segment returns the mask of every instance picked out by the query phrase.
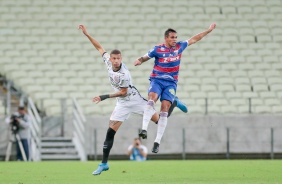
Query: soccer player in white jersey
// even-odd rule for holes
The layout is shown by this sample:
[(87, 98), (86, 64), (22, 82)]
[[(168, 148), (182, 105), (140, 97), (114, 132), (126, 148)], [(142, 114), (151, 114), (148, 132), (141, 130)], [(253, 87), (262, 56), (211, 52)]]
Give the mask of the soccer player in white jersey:
[[(132, 113), (143, 115), (147, 102), (139, 93), (137, 89), (133, 86), (130, 73), (126, 66), (122, 62), (122, 58), (120, 50), (114, 50), (109, 54), (107, 53), (99, 42), (88, 34), (85, 25), (79, 25), (79, 29), (81, 29), (84, 34), (90, 41), (99, 52), (101, 54), (104, 61), (107, 67), (109, 79), (114, 92), (113, 94), (109, 94), (97, 96), (93, 98), (93, 102), (98, 103), (108, 98), (117, 98), (117, 102), (115, 107), (110, 118), (109, 127), (107, 131), (106, 138), (104, 142), (103, 149), (103, 154), (102, 163), (98, 167), (92, 174), (97, 175), (102, 174), (100, 173), (109, 169), (108, 162), (107, 164), (110, 151), (113, 145), (115, 133), (116, 133), (123, 121), (125, 121), (129, 116)], [(159, 118), (159, 114), (155, 113), (151, 117), (152, 122), (158, 123)], [(179, 107), (179, 104), (183, 105), (177, 98), (177, 102), (170, 108), (169, 113), (171, 113), (176, 105)]]

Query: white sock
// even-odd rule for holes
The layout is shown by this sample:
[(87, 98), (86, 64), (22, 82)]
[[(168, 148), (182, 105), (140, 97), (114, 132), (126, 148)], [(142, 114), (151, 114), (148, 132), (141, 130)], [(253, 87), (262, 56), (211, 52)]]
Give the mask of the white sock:
[(149, 123), (152, 117), (155, 113), (156, 112), (154, 108), (154, 106), (155, 102), (153, 100), (149, 100), (147, 103), (147, 104), (144, 111), (143, 117), (142, 130), (147, 130)]
[(156, 142), (160, 144), (161, 140), (166, 128), (167, 123), (167, 119), (168, 113), (166, 112), (160, 112), (160, 117), (158, 123), (157, 134), (156, 138), (154, 142)]

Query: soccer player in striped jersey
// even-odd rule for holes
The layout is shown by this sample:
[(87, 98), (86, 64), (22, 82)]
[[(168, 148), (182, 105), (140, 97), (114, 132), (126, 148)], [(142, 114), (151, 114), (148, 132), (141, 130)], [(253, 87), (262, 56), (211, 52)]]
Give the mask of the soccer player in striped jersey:
[(150, 86), (148, 92), (148, 100), (143, 117), (142, 131), (138, 135), (143, 138), (143, 135), (147, 135), (147, 130), (149, 122), (152, 116), (156, 112), (154, 108), (156, 102), (160, 97), (161, 105), (160, 114), (160, 118), (158, 122), (157, 134), (152, 150), (153, 153), (157, 153), (159, 150), (159, 146), (164, 132), (167, 124), (168, 111), (175, 98), (176, 91), (177, 87), (178, 76), (180, 64), (182, 53), (186, 47), (192, 45), (200, 40), (209, 33), (215, 29), (216, 25), (213, 22), (207, 30), (196, 35), (187, 40), (177, 42), (177, 32), (173, 29), (170, 28), (165, 31), (164, 35), (165, 43), (156, 46), (143, 56), (134, 61), (134, 66), (140, 65), (144, 62), (152, 58), (156, 58), (155, 59), (153, 70), (150, 76)]
[[(107, 131), (106, 138), (104, 142), (103, 149), (103, 154), (102, 163), (98, 167), (93, 173), (93, 175), (98, 175), (105, 171), (109, 169), (108, 162), (107, 164), (110, 151), (113, 145), (115, 135), (117, 131), (121, 125), (129, 116), (132, 113), (143, 115), (145, 108), (147, 104), (147, 100), (142, 97), (134, 86), (132, 82), (131, 76), (129, 71), (125, 65), (122, 61), (121, 51), (117, 50), (113, 50), (110, 54), (106, 52), (100, 43), (88, 33), (84, 25), (79, 25), (79, 29), (81, 29), (84, 34), (90, 41), (99, 52), (101, 55), (106, 65), (110, 83), (114, 91), (114, 94), (109, 94), (97, 96), (93, 98), (93, 102), (98, 103), (108, 98), (117, 98), (117, 102), (115, 107), (110, 118), (109, 127)], [(155, 112), (150, 119), (157, 124), (160, 117), (159, 114)], [(176, 105), (172, 106), (169, 111), (169, 116), (175, 106), (178, 106), (182, 103), (177, 99)]]

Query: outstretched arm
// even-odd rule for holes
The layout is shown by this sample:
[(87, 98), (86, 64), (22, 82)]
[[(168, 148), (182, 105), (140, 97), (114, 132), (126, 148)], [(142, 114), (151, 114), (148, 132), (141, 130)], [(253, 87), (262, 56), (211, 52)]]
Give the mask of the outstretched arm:
[(85, 36), (87, 36), (90, 41), (99, 52), (102, 56), (105, 52), (105, 51), (101, 44), (88, 33), (85, 26), (83, 25), (79, 25), (79, 27), (77, 28), (81, 29)]
[(148, 55), (145, 55), (135, 60), (134, 63), (135, 66), (140, 65), (144, 62), (148, 61), (150, 58)]
[(215, 30), (216, 24), (214, 23), (212, 24), (211, 24), (209, 28), (205, 31), (198, 34), (192, 37), (188, 40), (189, 46), (199, 41), (205, 36), (209, 33), (213, 31), (214, 28)]
[(103, 95), (97, 96), (93, 98), (93, 102), (98, 103), (101, 101), (102, 101), (108, 98), (121, 97), (126, 95), (128, 90), (128, 88), (121, 88), (120, 91), (117, 92), (113, 94)]

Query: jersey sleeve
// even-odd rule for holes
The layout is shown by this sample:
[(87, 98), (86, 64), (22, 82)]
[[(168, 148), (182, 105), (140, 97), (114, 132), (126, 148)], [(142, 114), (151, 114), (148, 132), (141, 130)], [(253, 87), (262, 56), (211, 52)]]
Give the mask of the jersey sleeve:
[(179, 48), (180, 52), (182, 52), (187, 48), (188, 44), (188, 40), (184, 40), (186, 41), (181, 41), (177, 43), (180, 44), (180, 50)]
[(155, 57), (156, 55), (156, 47), (155, 47), (151, 49), (147, 54), (148, 57), (151, 58)]
[(110, 56), (106, 51), (102, 56), (102, 57), (104, 61), (107, 66), (111, 66), (110, 57)]
[(181, 44), (181, 48), (184, 50), (188, 45), (188, 40), (184, 40), (186, 41), (180, 41), (179, 43)]

